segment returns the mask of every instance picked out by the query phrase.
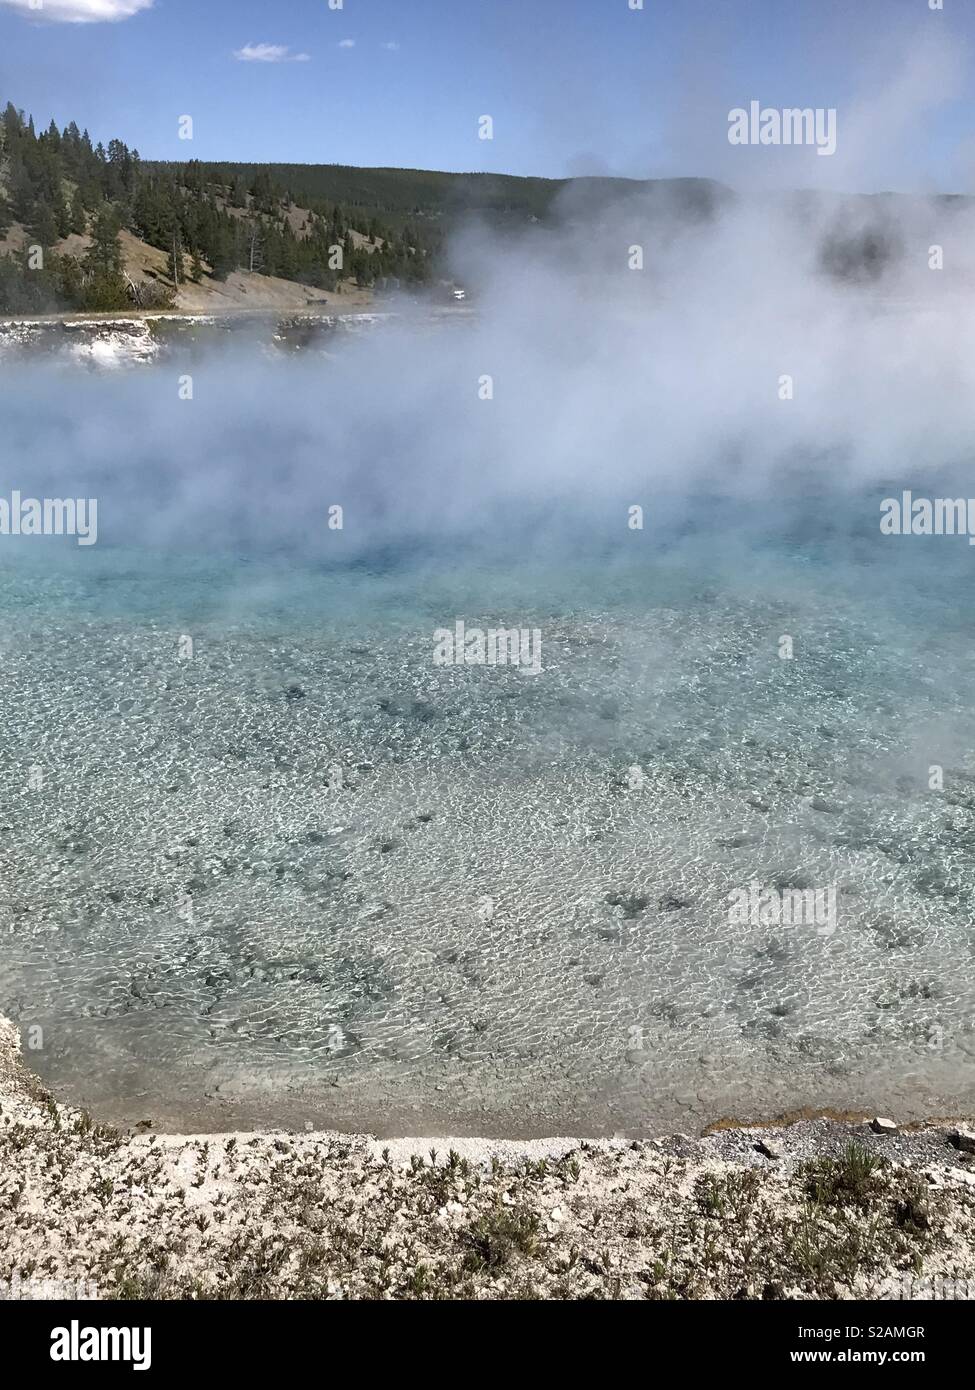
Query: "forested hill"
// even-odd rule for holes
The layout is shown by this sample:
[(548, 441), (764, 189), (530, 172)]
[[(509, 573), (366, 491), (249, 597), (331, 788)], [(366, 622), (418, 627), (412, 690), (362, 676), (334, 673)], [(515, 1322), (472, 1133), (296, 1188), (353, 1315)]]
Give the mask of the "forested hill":
[[(378, 217), (388, 226), (400, 227), (412, 221), (449, 226), (455, 219), (475, 213), (493, 225), (522, 225), (533, 218), (543, 222), (552, 215), (557, 200), (571, 182), (587, 187), (595, 197), (606, 198), (648, 188), (645, 181), (617, 178), (553, 179), (482, 173), (456, 173), (414, 169), (366, 168), (340, 165), (208, 163), (201, 166), (208, 180), (226, 186), (250, 187), (257, 180), (269, 179), (275, 187), (287, 190), (297, 203), (338, 202), (361, 217)], [(688, 201), (696, 198), (706, 203), (719, 187), (706, 179), (652, 180), (658, 186), (684, 190)], [(161, 173), (171, 166), (157, 162), (147, 166)]]
[[(498, 228), (547, 221), (568, 181), (497, 175), (319, 165), (144, 161), (120, 139), (97, 145), (74, 121), (61, 130), (53, 121), (39, 132), (32, 118), (8, 103), (0, 119), (0, 312), (39, 312), (51, 309), (111, 310), (128, 307), (166, 307), (223, 286), (261, 292), (254, 276), (292, 283), (322, 294), (426, 284), (442, 275), (445, 235), (458, 218), (474, 213)], [(707, 209), (719, 188), (703, 180), (676, 180), (656, 185), (676, 188), (689, 208)], [(604, 200), (648, 185), (626, 180), (577, 180), (592, 200)]]
[[(287, 192), (300, 204), (309, 205), (324, 202), (361, 210), (360, 216), (380, 218), (387, 226), (403, 227), (413, 219), (439, 220), (472, 210), (495, 216), (518, 218), (546, 215), (563, 181), (489, 174), (464, 174), (408, 169), (366, 168), (337, 165), (217, 163), (202, 164), (207, 180), (225, 186), (251, 187), (259, 179)], [(161, 174), (173, 166), (156, 162), (147, 166)]]
[[(442, 232), (435, 218), (421, 224), (397, 207), (395, 216), (385, 216), (382, 208), (344, 205), (342, 178), (290, 180), (265, 167), (149, 163), (119, 140), (97, 145), (73, 122), (60, 131), (54, 122), (38, 133), (32, 119), (9, 103), (0, 117), (0, 309), (26, 312), (57, 308), (109, 310), (136, 304), (153, 308), (171, 303), (182, 285), (224, 279), (236, 271), (275, 277), (321, 290), (429, 281), (441, 254)], [(136, 269), (125, 263), (126, 242), (124, 232), (166, 259), (144, 257)]]

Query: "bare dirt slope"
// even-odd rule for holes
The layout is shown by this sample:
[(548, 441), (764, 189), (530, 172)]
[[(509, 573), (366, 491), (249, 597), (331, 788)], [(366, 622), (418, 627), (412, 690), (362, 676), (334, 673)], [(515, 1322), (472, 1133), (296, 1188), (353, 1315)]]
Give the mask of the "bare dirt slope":
[[(224, 280), (214, 280), (204, 262), (204, 273), (199, 283), (185, 278), (176, 291), (176, 308), (182, 311), (193, 313), (218, 313), (235, 310), (266, 310), (287, 312), (331, 308), (347, 311), (372, 304), (372, 293), (344, 285), (340, 293), (330, 293), (276, 277), (241, 270), (233, 272)], [(171, 287), (166, 253), (123, 230), (120, 235), (125, 273), (137, 284), (153, 281), (166, 287)], [(191, 264), (186, 257), (186, 269)]]
[[(204, 273), (199, 284), (187, 279), (176, 289), (176, 310), (189, 313), (216, 314), (235, 311), (306, 312), (310, 310), (325, 312), (351, 312), (368, 309), (374, 302), (373, 291), (360, 289), (351, 283), (343, 283), (338, 292), (328, 292), (276, 277), (242, 270), (233, 272), (223, 281), (213, 278), (204, 264)], [(125, 274), (137, 285), (154, 283), (165, 289), (171, 289), (167, 254), (124, 229), (119, 236)], [(28, 242), (28, 236), (22, 224), (13, 222), (0, 240), (0, 255), (21, 252)], [(56, 245), (57, 254), (71, 255), (80, 260), (91, 245), (91, 237), (70, 234)], [(190, 268), (190, 258), (186, 257), (186, 270)]]

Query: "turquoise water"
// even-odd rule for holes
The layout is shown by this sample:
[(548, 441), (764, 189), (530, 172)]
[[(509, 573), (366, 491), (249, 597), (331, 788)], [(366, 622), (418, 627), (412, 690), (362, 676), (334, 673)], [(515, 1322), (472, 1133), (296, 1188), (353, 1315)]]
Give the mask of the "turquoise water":
[[(155, 525), (171, 496), (135, 435), (98, 479), (100, 542), (84, 549), (65, 538), (3, 539), (0, 555), (3, 672), (0, 1008), (23, 1028), (30, 1062), (65, 1095), (109, 1119), (205, 1129), (273, 1123), (424, 1133), (638, 1132), (815, 1106), (891, 1109), (901, 1115), (965, 1109), (975, 1096), (975, 720), (972, 702), (972, 552), (962, 538), (882, 538), (876, 522), (884, 489), (811, 488), (801, 474), (772, 499), (731, 499), (708, 487), (654, 494), (643, 533), (626, 529), (628, 490), (600, 487), (590, 503), (501, 498), (440, 528), (420, 511), (385, 518), (376, 544), (353, 528), (287, 545), (288, 519), (327, 505), (331, 490), (291, 495), (262, 537), (260, 491), (218, 485), (227, 460), (208, 462), (210, 487), (183, 527)], [(434, 630), (455, 623), (539, 629), (543, 671), (433, 664)], [(835, 888), (836, 929), (730, 921), (729, 894), (754, 882), (773, 889)], [(24, 463), (13, 485), (42, 494), (72, 468), (48, 452)], [(347, 517), (376, 508), (381, 491), (368, 471), (344, 494)], [(267, 454), (247, 465), (251, 487), (282, 466)], [(69, 427), (53, 407), (35, 431), (48, 440)], [(8, 398), (21, 439), (30, 424)], [(106, 415), (84, 427), (110, 433)]]

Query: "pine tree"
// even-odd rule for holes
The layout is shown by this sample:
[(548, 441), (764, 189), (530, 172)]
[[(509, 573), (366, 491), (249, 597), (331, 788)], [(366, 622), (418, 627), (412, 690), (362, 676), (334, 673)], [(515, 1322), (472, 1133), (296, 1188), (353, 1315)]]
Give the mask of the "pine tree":
[(87, 229), (87, 218), (80, 188), (76, 188), (71, 203), (69, 218), (70, 231), (83, 236)]
[(167, 265), (167, 273), (173, 284), (174, 288), (178, 289), (185, 279), (184, 268), (184, 254), (181, 239), (178, 232), (174, 232), (169, 250)]
[(44, 202), (38, 202), (35, 207), (29, 230), (32, 238), (45, 249), (52, 247), (59, 237), (59, 230), (56, 216), (50, 205)]
[(118, 238), (120, 227), (117, 213), (113, 205), (105, 203), (99, 210), (96, 216), (92, 230), (93, 243), (86, 254), (84, 265), (87, 275), (121, 276), (122, 254)]
[(248, 237), (248, 269), (253, 272), (264, 267), (264, 250), (261, 237), (259, 224), (255, 222), (251, 227)]
[(8, 144), (21, 133), (23, 126), (23, 116), (9, 101), (3, 113), (2, 122), (6, 140)]

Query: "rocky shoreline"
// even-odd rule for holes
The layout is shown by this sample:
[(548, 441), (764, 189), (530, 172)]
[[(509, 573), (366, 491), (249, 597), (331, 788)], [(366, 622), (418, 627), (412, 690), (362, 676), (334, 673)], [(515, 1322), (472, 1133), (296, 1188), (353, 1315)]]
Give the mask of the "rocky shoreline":
[(522, 1142), (437, 1139), (382, 1141), (359, 1135), (278, 1132), (197, 1136), (126, 1134), (93, 1123), (86, 1113), (58, 1103), (24, 1065), (16, 1028), (0, 1019), (0, 1298), (197, 1299), (931, 1299), (975, 1297), (975, 1130), (962, 1123), (900, 1132), (892, 1122), (854, 1123), (820, 1117), (777, 1128), (723, 1128), (698, 1139), (682, 1135), (646, 1142), (560, 1138)]
[(267, 310), (238, 310), (209, 313), (152, 312), (99, 316), (61, 315), (0, 319), (0, 357), (7, 360), (47, 353), (81, 366), (112, 367), (146, 364), (187, 344), (210, 345), (250, 336), (256, 342), (295, 350), (324, 341), (335, 333), (352, 334), (371, 330), (396, 317), (388, 311), (361, 309), (277, 313)]
[[(272, 307), (221, 309), (211, 312), (147, 311), (108, 315), (0, 316), (0, 361), (12, 363), (45, 355), (75, 366), (100, 369), (148, 365), (160, 358), (234, 344), (263, 350), (276, 349), (292, 353), (309, 349), (329, 352), (337, 338), (360, 336), (403, 321), (407, 311), (401, 305), (394, 308), (365, 304), (353, 307), (334, 305), (275, 311)], [(420, 329), (427, 332), (470, 321), (470, 310), (435, 307), (410, 311)]]

